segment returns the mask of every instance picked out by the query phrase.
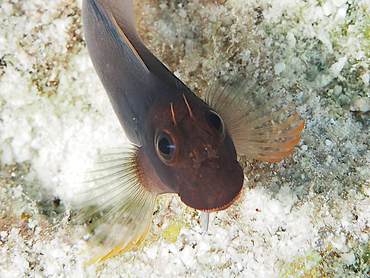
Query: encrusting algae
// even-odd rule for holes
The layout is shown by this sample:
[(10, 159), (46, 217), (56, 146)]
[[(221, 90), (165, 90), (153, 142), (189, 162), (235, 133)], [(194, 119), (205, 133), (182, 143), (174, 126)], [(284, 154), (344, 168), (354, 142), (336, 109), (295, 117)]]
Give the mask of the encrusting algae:
[(281, 98), (274, 97), (269, 101), (274, 91), (270, 87), (263, 93), (254, 93), (254, 86), (239, 80), (218, 81), (208, 91), (204, 101), (199, 98), (176, 77), (147, 49), (138, 36), (134, 21), (132, 0), (83, 0), (83, 26), (89, 53), (96, 71), (107, 92), (115, 112), (132, 144), (122, 152), (110, 154), (103, 163), (107, 165), (102, 173), (108, 170), (109, 174), (95, 180), (99, 184), (92, 189), (96, 197), (82, 205), (80, 216), (87, 220), (98, 213), (102, 217), (91, 224), (93, 234), (90, 247), (101, 243), (101, 248), (90, 260), (88, 264), (107, 259), (142, 243), (149, 229), (156, 199), (159, 194), (176, 193), (186, 205), (206, 213), (222, 210), (227, 208), (238, 199), (242, 189), (244, 180), (244, 172), (237, 159), (237, 153), (268, 162), (278, 162), (291, 153), (293, 148), (298, 142), (305, 123), (294, 109)]

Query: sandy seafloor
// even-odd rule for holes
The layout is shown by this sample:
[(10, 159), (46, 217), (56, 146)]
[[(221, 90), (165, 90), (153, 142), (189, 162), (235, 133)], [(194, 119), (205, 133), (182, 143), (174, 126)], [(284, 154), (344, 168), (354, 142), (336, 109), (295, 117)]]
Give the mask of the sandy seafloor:
[(89, 59), (81, 27), (81, 1), (55, 0), (2, 0), (0, 6), (0, 168), (0, 277), (370, 277), (370, 132), (370, 1), (263, 0), (193, 1), (145, 0), (135, 5), (138, 29), (146, 45), (197, 94), (202, 95), (215, 76), (252, 74), (256, 78), (271, 78), (286, 89), (306, 123), (302, 138), (292, 155), (280, 163), (270, 164), (242, 157), (247, 179), (241, 198), (227, 210), (212, 214), (208, 233), (202, 234), (198, 213), (182, 204), (176, 196), (170, 195), (159, 198), (152, 225), (145, 242), (139, 247), (102, 263), (84, 267), (89, 255), (81, 252), (86, 249), (86, 241), (74, 237), (82, 228), (69, 222), (69, 212), (98, 154), (108, 149), (121, 146), (127, 141)]

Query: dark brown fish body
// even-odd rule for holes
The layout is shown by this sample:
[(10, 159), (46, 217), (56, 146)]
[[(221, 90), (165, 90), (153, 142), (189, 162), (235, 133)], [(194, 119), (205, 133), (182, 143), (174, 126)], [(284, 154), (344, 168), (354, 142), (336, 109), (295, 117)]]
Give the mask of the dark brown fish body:
[[(142, 147), (149, 160), (166, 187), (162, 186), (156, 193), (178, 193), (185, 204), (197, 209), (209, 211), (228, 207), (238, 195), (243, 185), (243, 171), (238, 163), (235, 148), (230, 136), (224, 126), (220, 126), (222, 134), (212, 128), (207, 117), (218, 117), (209, 106), (192, 92), (163, 65), (143, 44), (139, 38), (133, 23), (132, 1), (84, 0), (83, 13), (84, 31), (90, 55), (96, 70), (108, 94), (115, 111), (130, 141)], [(164, 131), (174, 141), (174, 157), (171, 162), (163, 161), (156, 150), (156, 134)]]
[(101, 221), (102, 231), (96, 223), (95, 243), (103, 243), (103, 248), (89, 261), (103, 260), (130, 249), (134, 245), (139, 245), (144, 239), (149, 228), (156, 198), (160, 193), (177, 193), (185, 204), (193, 208), (208, 212), (217, 211), (229, 207), (240, 195), (244, 179), (243, 171), (237, 160), (236, 151), (267, 162), (278, 162), (291, 153), (293, 147), (299, 140), (304, 124), (296, 112), (285, 120), (277, 119), (287, 111), (289, 106), (277, 111), (275, 103), (257, 106), (242, 95), (230, 94), (230, 89), (218, 87), (207, 103), (200, 99), (177, 78), (147, 49), (138, 36), (134, 21), (132, 0), (84, 0), (82, 12), (84, 32), (90, 56), (96, 71), (109, 97), (115, 112), (129, 139), (136, 146), (121, 159), (122, 163), (110, 168), (119, 170), (110, 176), (115, 179), (96, 188), (103, 191), (100, 197), (109, 199), (106, 203), (97, 208), (95, 212), (111, 207)]

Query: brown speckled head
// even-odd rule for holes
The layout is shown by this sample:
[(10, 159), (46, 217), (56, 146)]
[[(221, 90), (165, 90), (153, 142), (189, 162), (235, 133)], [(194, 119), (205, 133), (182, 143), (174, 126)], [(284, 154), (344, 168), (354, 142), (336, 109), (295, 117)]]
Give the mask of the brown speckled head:
[(154, 106), (150, 111), (150, 121), (147, 122), (146, 129), (148, 133), (145, 137), (148, 146), (147, 151), (149, 158), (162, 181), (179, 194), (183, 202), (190, 207), (209, 212), (224, 209), (231, 205), (240, 194), (243, 184), (243, 171), (237, 160), (235, 148), (232, 140), (221, 117), (204, 102), (186, 90), (180, 99), (162, 98), (158, 101), (158, 106)]

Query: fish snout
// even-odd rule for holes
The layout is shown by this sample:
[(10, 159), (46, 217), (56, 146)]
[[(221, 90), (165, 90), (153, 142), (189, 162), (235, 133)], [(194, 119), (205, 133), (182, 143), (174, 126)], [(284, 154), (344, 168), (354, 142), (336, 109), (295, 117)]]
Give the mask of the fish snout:
[(225, 209), (231, 205), (239, 196), (243, 186), (244, 176), (242, 168), (236, 160), (233, 161), (222, 159), (222, 157), (218, 159), (214, 158), (210, 160), (206, 159), (201, 162), (193, 164), (193, 169), (188, 171), (184, 170), (179, 180), (181, 184), (179, 188), (179, 194), (183, 202), (190, 207), (200, 210), (209, 212), (221, 210)]

